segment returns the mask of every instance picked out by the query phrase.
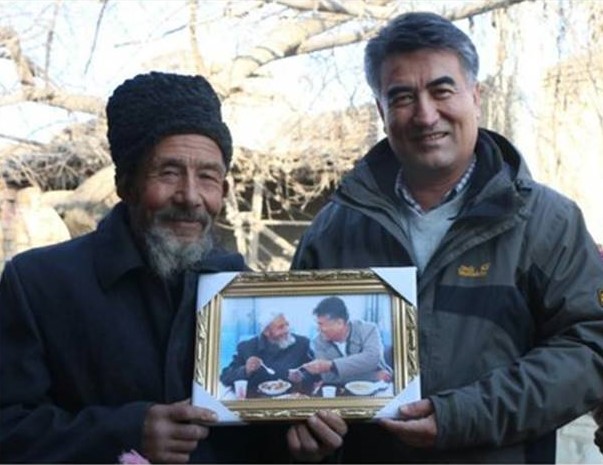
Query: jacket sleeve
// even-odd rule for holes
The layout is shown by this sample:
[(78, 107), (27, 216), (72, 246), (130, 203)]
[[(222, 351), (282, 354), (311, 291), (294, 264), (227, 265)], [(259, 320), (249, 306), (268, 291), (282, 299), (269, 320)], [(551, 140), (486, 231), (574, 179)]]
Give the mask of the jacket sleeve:
[[(581, 213), (573, 203), (565, 202), (565, 208), (559, 208), (549, 215), (549, 221), (542, 215), (537, 215), (527, 233), (531, 239), (525, 251), (530, 257), (530, 266), (526, 272), (529, 285), (527, 295), (538, 330), (538, 338), (533, 347), (513, 364), (495, 369), (476, 382), (463, 387), (442, 392), (430, 397), (435, 409), (438, 427), (437, 447), (450, 448), (477, 445), (500, 446), (538, 437), (570, 421), (592, 409), (603, 396), (603, 264), (587, 231)], [(541, 203), (540, 208), (544, 211), (548, 205)]]
[(248, 357), (246, 354), (247, 352), (244, 348), (243, 343), (238, 343), (237, 350), (229, 366), (224, 368), (220, 376), (220, 380), (225, 386), (233, 385), (236, 380), (244, 379), (248, 378), (245, 368), (246, 361)]
[(13, 265), (9, 261), (5, 268), (0, 285), (0, 462), (34, 462), (38, 463), (61, 462), (114, 463), (121, 452), (133, 448), (140, 449), (142, 426), (149, 405), (146, 401), (116, 406), (92, 406), (79, 410), (63, 408), (53, 403), (53, 375), (46, 365), (44, 341), (28, 303), (21, 279)]
[(341, 247), (337, 247), (333, 242), (333, 238), (344, 239), (341, 234), (334, 233), (329, 228), (330, 225), (340, 226), (344, 224), (343, 218), (334, 219), (334, 204), (328, 203), (316, 216), (313, 220), (311, 225), (305, 230), (300, 239), (292, 260), (290, 270), (308, 270), (334, 267), (335, 268), (342, 267), (343, 263), (340, 256)]
[(364, 323), (359, 329), (360, 351), (344, 357), (338, 358), (333, 361), (340, 377), (346, 379), (355, 376), (373, 372), (379, 369), (379, 365), (383, 351), (381, 339), (376, 325)]
[(302, 270), (317, 269), (319, 268), (318, 263), (315, 257), (316, 254), (308, 239), (309, 231), (308, 231), (302, 235), (293, 257), (290, 268), (292, 270)]

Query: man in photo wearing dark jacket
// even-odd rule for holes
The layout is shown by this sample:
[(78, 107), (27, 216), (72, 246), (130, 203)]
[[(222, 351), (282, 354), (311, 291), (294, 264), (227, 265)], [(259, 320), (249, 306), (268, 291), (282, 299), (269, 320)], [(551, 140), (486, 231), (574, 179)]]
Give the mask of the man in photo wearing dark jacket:
[[(61, 244), (24, 252), (7, 263), (0, 284), (0, 461), (8, 462), (116, 463), (120, 454), (134, 448), (152, 463), (288, 461), (287, 445), (296, 460), (321, 460), (338, 446), (347, 426), (336, 415), (323, 412), (272, 437), (263, 438), (260, 427), (216, 427), (208, 430), (216, 416), (212, 411), (191, 405), (197, 273), (246, 270), (241, 255), (227, 253), (213, 244), (211, 229), (229, 188), (225, 177), (232, 157), (231, 135), (221, 116), (220, 101), (209, 83), (202, 77), (153, 72), (128, 79), (114, 91), (107, 104), (108, 139), (116, 171), (117, 192), (121, 200), (93, 232)], [(286, 459), (277, 454), (279, 443)]]
[[(223, 384), (231, 386), (238, 380), (247, 380), (250, 397), (257, 395), (257, 389), (260, 383), (271, 380), (287, 380), (298, 383), (304, 380), (302, 373), (298, 373), (300, 366), (312, 359), (312, 352), (310, 348), (310, 342), (307, 337), (291, 333), (289, 322), (283, 313), (269, 309), (261, 312), (258, 320), (261, 330), (260, 334), (237, 344), (237, 349), (230, 364), (221, 371), (220, 380)], [(306, 383), (311, 380), (308, 376)]]
[(498, 463), (555, 462), (555, 429), (592, 409), (603, 394), (603, 265), (577, 205), (565, 197), (533, 180), (521, 155), (505, 137), (479, 127), (480, 105), (477, 52), (469, 37), (449, 21), (432, 13), (406, 13), (391, 20), (365, 47), (365, 72), (388, 136), (371, 149), (341, 183), (331, 201), (319, 213), (300, 242), (291, 267), (295, 269), (346, 268), (377, 266), (410, 266), (418, 268), (418, 306), (422, 400), (400, 408), (399, 417), (379, 424), (352, 424), (344, 442), (343, 460), (358, 462), (429, 462)]

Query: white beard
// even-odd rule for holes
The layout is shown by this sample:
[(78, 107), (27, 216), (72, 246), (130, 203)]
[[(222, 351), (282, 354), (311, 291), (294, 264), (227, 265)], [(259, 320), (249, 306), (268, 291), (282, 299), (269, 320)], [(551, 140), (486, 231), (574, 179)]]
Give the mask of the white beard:
[(160, 277), (166, 279), (180, 272), (190, 269), (198, 262), (204, 258), (213, 247), (213, 240), (210, 233), (211, 223), (208, 223), (204, 230), (203, 234), (198, 242), (192, 242), (182, 243), (176, 238), (172, 236), (170, 232), (163, 228), (154, 226), (144, 233), (144, 238), (146, 246), (148, 262), (151, 267)]
[(289, 347), (294, 344), (296, 340), (294, 336), (290, 333), (289, 333), (287, 337), (282, 339), (275, 343), (280, 350), (283, 350)]
[[(130, 208), (130, 216), (133, 228), (144, 241), (146, 256), (150, 267), (162, 278), (167, 279), (179, 273), (190, 269), (198, 262), (204, 258), (214, 245), (212, 236), (213, 218), (206, 212), (185, 212), (169, 207), (155, 213), (150, 223), (146, 227), (142, 226), (142, 215), (137, 205)], [(162, 226), (162, 220), (178, 218), (193, 221), (199, 221), (204, 227), (197, 241), (189, 242), (182, 242), (172, 234), (168, 228)]]

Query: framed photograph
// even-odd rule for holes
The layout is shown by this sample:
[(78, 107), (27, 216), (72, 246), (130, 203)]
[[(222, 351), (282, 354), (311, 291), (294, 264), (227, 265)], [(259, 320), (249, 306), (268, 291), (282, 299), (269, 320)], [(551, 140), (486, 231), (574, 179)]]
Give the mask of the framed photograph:
[(194, 393), (202, 391), (206, 399), (216, 400), (242, 422), (287, 420), (307, 418), (320, 409), (336, 410), (346, 419), (369, 419), (401, 393), (419, 373), (417, 321), (415, 298), (415, 273), (395, 273), (407, 269), (393, 268), (381, 273), (376, 269), (227, 273), (223, 276), (201, 276), (199, 282), (199, 301), (197, 313), (194, 386), (193, 403), (205, 405)]

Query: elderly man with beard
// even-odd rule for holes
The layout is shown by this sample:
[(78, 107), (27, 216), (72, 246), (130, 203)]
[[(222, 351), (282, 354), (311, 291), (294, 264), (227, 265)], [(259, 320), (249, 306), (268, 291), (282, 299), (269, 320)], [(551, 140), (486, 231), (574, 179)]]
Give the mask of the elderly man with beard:
[(262, 330), (260, 334), (250, 339), (240, 342), (237, 346), (237, 350), (230, 365), (223, 370), (220, 377), (221, 382), (226, 385), (232, 385), (236, 380), (243, 379), (248, 380), (248, 393), (255, 393), (259, 384), (265, 381), (281, 379), (296, 382), (304, 381), (304, 385), (309, 385), (312, 380), (310, 376), (304, 377), (298, 368), (313, 358), (308, 337), (290, 333), (289, 323), (283, 313), (270, 310), (261, 313), (258, 322)]
[[(202, 77), (152, 72), (127, 80), (114, 91), (107, 104), (108, 139), (116, 173), (117, 192), (121, 200), (90, 234), (56, 245), (24, 252), (7, 263), (0, 284), (0, 461), (9, 462), (116, 463), (119, 454), (134, 448), (153, 463), (285, 461), (281, 455), (259, 456), (259, 451), (266, 450), (266, 431), (259, 427), (224, 427), (208, 429), (216, 417), (213, 411), (189, 404), (192, 385), (195, 299), (198, 273), (247, 269), (240, 255), (227, 253), (213, 244), (211, 229), (229, 190), (225, 177), (232, 157), (231, 135), (221, 116), (220, 101), (209, 83)], [(323, 412), (287, 430), (277, 430), (283, 440), (270, 442), (298, 460), (320, 460), (340, 445), (346, 426), (336, 415)]]

